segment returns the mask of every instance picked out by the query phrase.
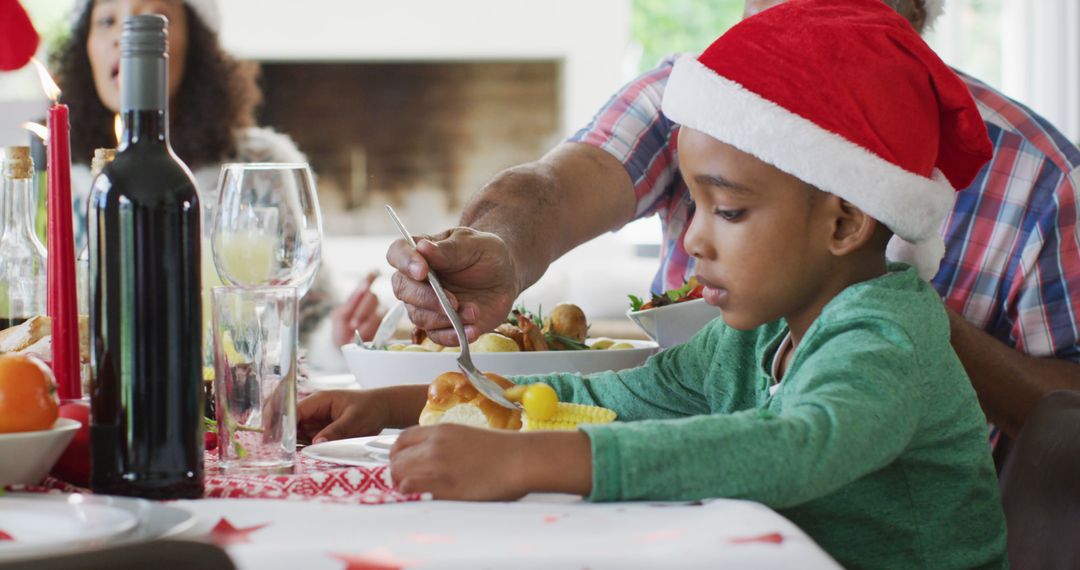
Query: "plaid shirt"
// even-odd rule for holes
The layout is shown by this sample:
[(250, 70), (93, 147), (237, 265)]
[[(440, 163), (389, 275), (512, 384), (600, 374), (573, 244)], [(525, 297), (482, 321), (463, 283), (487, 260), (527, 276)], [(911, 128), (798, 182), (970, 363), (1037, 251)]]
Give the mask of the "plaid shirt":
[[(1042, 117), (973, 78), (960, 74), (973, 94), (994, 146), (994, 157), (981, 171), (971, 186), (959, 192), (954, 208), (943, 227), (947, 253), (932, 284), (949, 306), (998, 339), (1028, 355), (1080, 361), (1080, 151)], [(692, 212), (688, 190), (678, 171), (677, 150), (678, 127), (660, 112), (663, 91), (676, 57), (672, 56), (616, 93), (587, 126), (569, 140), (594, 145), (612, 154), (624, 164), (634, 184), (637, 201), (636, 218), (659, 214), (663, 228), (661, 264), (652, 285), (653, 293), (678, 287), (693, 273), (693, 261), (682, 245)]]

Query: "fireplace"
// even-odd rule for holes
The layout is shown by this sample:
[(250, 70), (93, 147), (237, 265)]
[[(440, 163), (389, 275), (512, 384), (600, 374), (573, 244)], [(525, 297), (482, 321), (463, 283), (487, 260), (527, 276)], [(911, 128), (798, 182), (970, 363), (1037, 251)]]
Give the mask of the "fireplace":
[(417, 232), (453, 225), (465, 201), (494, 174), (507, 167), (536, 159), (559, 140), (559, 61), (505, 62), (390, 62), (326, 63), (310, 62), (264, 63), (262, 78), (265, 102), (260, 114), (260, 123), (289, 134), (303, 151), (317, 174), (327, 233), (337, 235), (385, 233), (393, 231), (380, 206), (387, 202), (418, 223)]
[(395, 232), (380, 205), (393, 203), (410, 229), (417, 232), (437, 231), (454, 224), (466, 199), (501, 169), (535, 159), (586, 122), (624, 80), (622, 67), (629, 35), (630, 0), (452, 0), (397, 0), (388, 3), (369, 0), (330, 0), (301, 4), (284, 0), (232, 0), (221, 2), (223, 46), (237, 56), (262, 63), (265, 101), (260, 120), (292, 136), (317, 172), (327, 235), (389, 235)]

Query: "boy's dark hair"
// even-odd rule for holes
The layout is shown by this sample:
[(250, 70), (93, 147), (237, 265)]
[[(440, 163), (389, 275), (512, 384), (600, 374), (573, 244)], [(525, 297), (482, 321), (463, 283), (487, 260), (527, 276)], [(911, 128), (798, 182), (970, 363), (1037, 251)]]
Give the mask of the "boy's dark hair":
[[(257, 66), (239, 61), (225, 53), (216, 36), (185, 3), (189, 33), (184, 75), (177, 93), (170, 102), (170, 109), (182, 110), (171, 114), (170, 135), (173, 149), (188, 166), (193, 168), (216, 163), (236, 153), (235, 133), (237, 129), (254, 125), (254, 110), (261, 100), (261, 94), (256, 82)], [(71, 106), (71, 156), (74, 163), (88, 164), (95, 148), (116, 146), (113, 113), (105, 107), (97, 93), (86, 46), (91, 24), (92, 1), (78, 19), (69, 39), (54, 56), (53, 61), (64, 102)]]

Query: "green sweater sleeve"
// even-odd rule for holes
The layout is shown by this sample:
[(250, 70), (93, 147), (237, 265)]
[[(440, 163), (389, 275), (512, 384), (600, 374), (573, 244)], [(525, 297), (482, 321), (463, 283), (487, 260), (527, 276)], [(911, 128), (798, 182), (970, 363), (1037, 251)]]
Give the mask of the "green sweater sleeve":
[(593, 488), (589, 499), (599, 501), (647, 499), (687, 500), (719, 496), (755, 500), (776, 508), (790, 507), (823, 496), (889, 463), (903, 451), (917, 429), (923, 397), (916, 383), (917, 360), (912, 341), (899, 326), (881, 319), (862, 319), (855, 323), (839, 322), (804, 339), (777, 394), (762, 407), (729, 414), (700, 415), (689, 418), (581, 426), (590, 438), (593, 456)]
[(703, 392), (703, 380), (708, 370), (711, 352), (708, 348), (716, 343), (716, 337), (724, 334), (729, 329), (709, 325), (686, 344), (670, 348), (652, 357), (642, 366), (622, 371), (601, 373), (584, 376), (577, 374), (559, 374), (517, 377), (512, 379), (518, 384), (545, 382), (555, 387), (561, 401), (600, 406), (614, 410), (620, 421), (663, 418), (677, 418), (710, 412), (709, 404)]

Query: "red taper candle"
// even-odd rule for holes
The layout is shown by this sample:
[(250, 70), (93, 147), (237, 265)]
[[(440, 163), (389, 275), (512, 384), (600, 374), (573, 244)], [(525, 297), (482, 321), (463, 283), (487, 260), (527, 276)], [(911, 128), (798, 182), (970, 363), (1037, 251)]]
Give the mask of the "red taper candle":
[(47, 173), (48, 208), (47, 229), (48, 236), (47, 311), (52, 323), (52, 368), (58, 384), (60, 400), (81, 398), (79, 347), (75, 265), (70, 179), (69, 120), (68, 106), (55, 102), (48, 111)]

